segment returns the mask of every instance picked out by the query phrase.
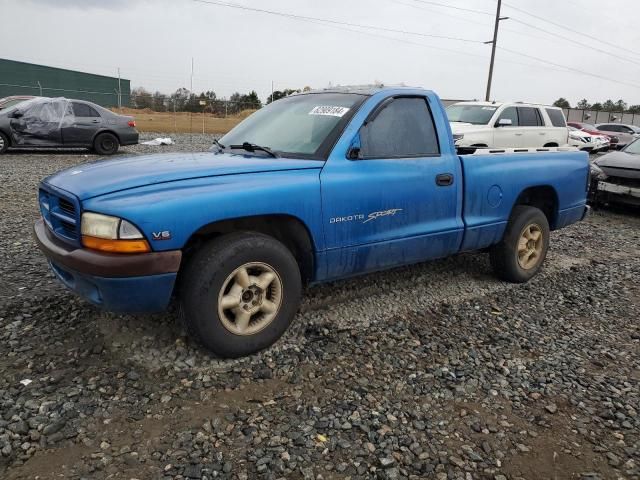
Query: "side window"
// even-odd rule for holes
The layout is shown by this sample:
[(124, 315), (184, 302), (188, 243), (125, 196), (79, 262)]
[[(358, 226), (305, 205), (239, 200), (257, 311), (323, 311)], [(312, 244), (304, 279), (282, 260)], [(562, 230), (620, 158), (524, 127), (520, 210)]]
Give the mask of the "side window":
[[(561, 110), (548, 108), (546, 111), (551, 121), (551, 122), (554, 127), (565, 127), (566, 125), (564, 115)], [(575, 124), (570, 124), (571, 126), (575, 126)]]
[(599, 131), (600, 130), (607, 131), (620, 132), (620, 130), (618, 126), (616, 125), (609, 125), (605, 124), (597, 127)]
[(527, 107), (517, 107), (520, 122), (520, 126), (539, 126), (539, 122), (538, 115), (540, 115), (536, 112), (537, 108)]
[(73, 105), (73, 112), (76, 117), (87, 118), (91, 118), (100, 117), (97, 111), (88, 105), (74, 102)]
[(512, 121), (511, 126), (518, 126), (519, 124), (518, 110), (514, 107), (508, 107), (503, 110), (498, 119), (498, 123), (500, 119), (509, 119)]
[(536, 108), (535, 111), (537, 118), (539, 127), (540, 126), (544, 126), (546, 125), (540, 109)]
[(398, 98), (393, 100), (380, 110), (373, 120), (360, 130), (361, 154), (363, 158), (395, 158), (435, 155), (439, 155), (439, 146), (434, 123), (425, 98)]

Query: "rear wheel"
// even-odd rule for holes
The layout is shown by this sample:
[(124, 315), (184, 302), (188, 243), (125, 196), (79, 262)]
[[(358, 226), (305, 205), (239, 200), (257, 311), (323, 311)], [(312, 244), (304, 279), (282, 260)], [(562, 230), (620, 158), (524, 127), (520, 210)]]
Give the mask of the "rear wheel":
[(7, 136), (3, 133), (0, 132), (0, 154), (5, 153), (9, 146), (9, 140)]
[(556, 143), (549, 143), (545, 144), (543, 148), (557, 147), (560, 146)]
[(116, 136), (110, 133), (101, 133), (95, 138), (94, 143), (94, 149), (98, 154), (103, 155), (111, 155), (115, 154), (118, 150), (119, 146), (119, 142)]
[(490, 250), (490, 258), (493, 269), (499, 277), (510, 282), (521, 283), (525, 282), (537, 274), (542, 266), (548, 250), (550, 231), (546, 215), (539, 209), (531, 206), (519, 205), (514, 208), (502, 240)]
[(182, 280), (180, 294), (185, 323), (191, 335), (218, 356), (234, 358), (250, 354), (268, 347), (281, 337), (292, 321), (298, 308), (301, 294), (301, 278), (297, 262), (289, 250), (281, 243), (271, 237), (255, 233), (237, 233), (224, 236), (212, 241), (199, 250), (186, 266)]

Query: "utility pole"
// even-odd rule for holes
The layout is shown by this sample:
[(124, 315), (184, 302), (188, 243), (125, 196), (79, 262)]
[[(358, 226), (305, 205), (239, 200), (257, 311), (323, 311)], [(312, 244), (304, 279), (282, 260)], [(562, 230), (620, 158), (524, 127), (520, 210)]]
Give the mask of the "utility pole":
[(492, 48), (490, 64), (485, 99), (485, 101), (490, 101), (491, 86), (492, 82), (495, 55), (497, 43), (499, 25), (499, 21), (508, 19), (510, 17), (500, 17), (501, 4), (502, 0), (498, 0), (495, 20), (494, 29), (493, 40), (491, 41), (483, 42), (486, 44), (492, 44)]

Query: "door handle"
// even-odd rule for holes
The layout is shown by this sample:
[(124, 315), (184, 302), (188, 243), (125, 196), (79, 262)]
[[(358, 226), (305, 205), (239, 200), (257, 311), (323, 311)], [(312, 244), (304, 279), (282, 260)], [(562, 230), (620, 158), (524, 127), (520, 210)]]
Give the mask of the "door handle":
[(95, 123), (99, 123), (99, 120), (92, 120), (92, 123), (97, 124)]
[(546, 132), (539, 132), (539, 135), (546, 135)]
[(441, 186), (449, 186), (453, 184), (454, 182), (454, 177), (451, 173), (448, 173), (444, 174), (438, 174), (436, 177), (436, 185)]
[(520, 133), (515, 133), (515, 136), (521, 136), (524, 134)]

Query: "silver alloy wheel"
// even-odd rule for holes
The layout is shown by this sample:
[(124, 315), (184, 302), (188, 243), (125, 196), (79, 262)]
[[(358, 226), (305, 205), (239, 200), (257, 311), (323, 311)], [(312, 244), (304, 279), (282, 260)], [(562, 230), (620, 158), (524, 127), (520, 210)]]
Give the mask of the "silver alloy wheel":
[(0, 135), (0, 151), (4, 149), (5, 144), (3, 136)]
[(283, 285), (280, 276), (270, 265), (260, 262), (251, 262), (243, 265), (234, 270), (227, 278), (223, 284), (218, 297), (218, 313), (223, 326), (231, 332), (237, 335), (253, 335), (264, 329), (275, 319), (281, 307), (283, 292)]
[(542, 256), (543, 244), (543, 232), (541, 227), (536, 224), (528, 224), (522, 231), (518, 242), (517, 257), (520, 267), (526, 270), (533, 268), (538, 264)]

